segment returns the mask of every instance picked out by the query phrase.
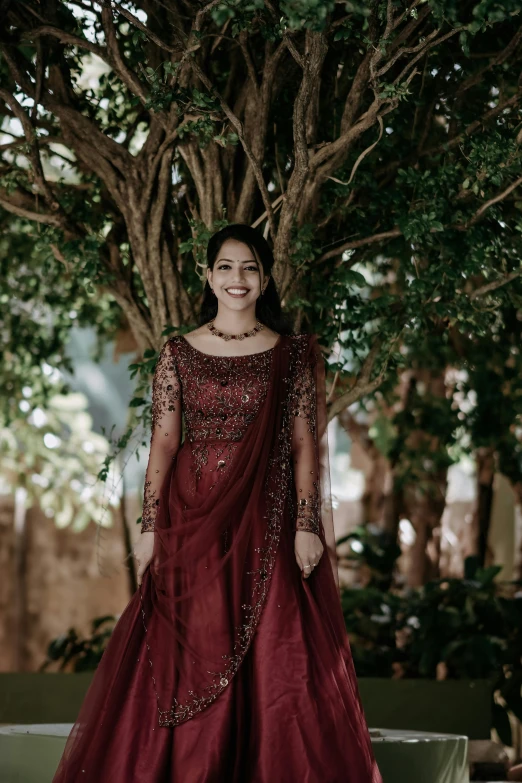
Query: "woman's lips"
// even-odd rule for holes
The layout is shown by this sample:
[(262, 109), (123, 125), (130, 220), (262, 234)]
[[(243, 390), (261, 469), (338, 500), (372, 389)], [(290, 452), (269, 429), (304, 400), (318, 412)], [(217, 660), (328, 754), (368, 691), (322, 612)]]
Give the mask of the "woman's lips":
[(248, 294), (248, 290), (245, 290), (244, 293), (238, 294), (240, 293), (232, 293), (229, 290), (225, 289), (230, 296), (236, 298), (242, 298), (246, 296)]

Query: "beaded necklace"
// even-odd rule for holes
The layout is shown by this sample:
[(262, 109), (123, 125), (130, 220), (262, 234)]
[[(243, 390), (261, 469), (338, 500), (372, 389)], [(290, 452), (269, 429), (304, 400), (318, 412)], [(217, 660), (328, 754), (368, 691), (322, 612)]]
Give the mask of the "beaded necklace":
[(227, 341), (232, 340), (242, 340), (246, 338), (254, 335), (265, 327), (260, 321), (256, 321), (256, 326), (249, 331), (243, 333), (237, 334), (227, 334), (221, 331), (214, 326), (214, 320), (212, 320), (206, 324), (211, 333)]

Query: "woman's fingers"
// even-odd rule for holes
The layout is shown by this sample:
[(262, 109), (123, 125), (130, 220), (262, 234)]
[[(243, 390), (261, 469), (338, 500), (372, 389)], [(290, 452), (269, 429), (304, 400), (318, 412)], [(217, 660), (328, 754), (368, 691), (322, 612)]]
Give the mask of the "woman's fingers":
[(312, 536), (302, 537), (306, 534), (299, 535), (299, 532), (296, 536), (296, 541), (295, 552), (296, 560), (302, 572), (303, 576), (307, 579), (311, 575), (321, 559), (324, 550), (320, 541), (316, 535)]
[(304, 575), (306, 579), (307, 577), (311, 572), (310, 568), (305, 570), (305, 566), (309, 565), (308, 564), (308, 563), (303, 561), (297, 552), (295, 554), (298, 565), (303, 575)]
[(146, 569), (148, 565), (148, 563), (143, 563), (138, 560), (137, 581), (139, 587), (141, 585), (143, 576)]

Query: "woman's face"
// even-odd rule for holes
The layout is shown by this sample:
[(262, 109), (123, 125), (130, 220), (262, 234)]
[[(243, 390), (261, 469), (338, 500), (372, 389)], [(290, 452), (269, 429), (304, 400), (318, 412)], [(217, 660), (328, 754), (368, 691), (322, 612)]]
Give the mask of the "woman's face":
[(207, 270), (207, 278), (219, 302), (228, 308), (234, 310), (242, 310), (254, 306), (261, 292), (261, 286), (265, 288), (268, 278), (264, 276), (262, 265), (258, 262), (248, 246), (235, 239), (227, 239), (223, 244), (218, 252), (213, 270)]

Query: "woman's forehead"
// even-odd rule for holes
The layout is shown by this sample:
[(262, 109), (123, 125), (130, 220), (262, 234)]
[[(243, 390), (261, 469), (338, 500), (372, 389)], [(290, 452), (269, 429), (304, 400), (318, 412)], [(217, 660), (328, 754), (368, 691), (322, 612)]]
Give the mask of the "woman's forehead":
[(257, 261), (256, 256), (248, 246), (242, 242), (234, 239), (227, 239), (223, 244), (220, 249), (217, 256), (217, 260), (227, 260), (239, 263)]

